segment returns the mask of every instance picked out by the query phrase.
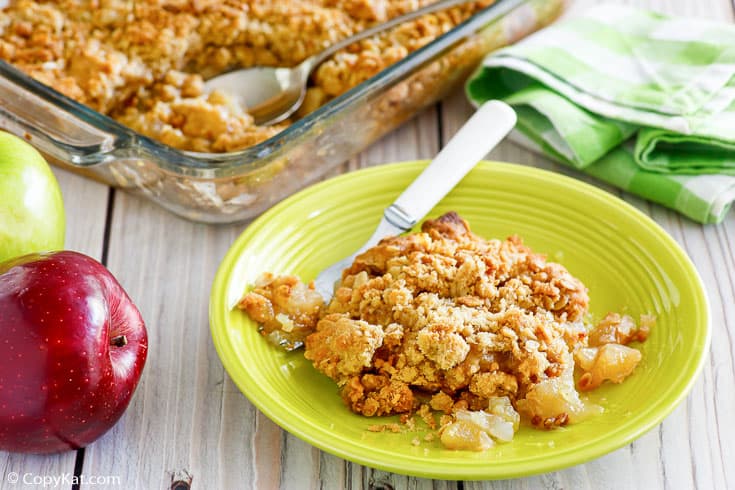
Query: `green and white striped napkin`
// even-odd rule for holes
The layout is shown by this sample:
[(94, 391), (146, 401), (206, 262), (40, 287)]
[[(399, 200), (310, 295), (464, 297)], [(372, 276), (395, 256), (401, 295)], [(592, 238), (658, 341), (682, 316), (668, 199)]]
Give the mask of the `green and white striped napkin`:
[(714, 223), (723, 220), (735, 196), (735, 26), (688, 19), (678, 19), (619, 5), (600, 5), (578, 17), (561, 22), (541, 31), (510, 47), (489, 55), (467, 84), (467, 94), (475, 105), (490, 99), (501, 99), (512, 105), (518, 113), (518, 128), (527, 144), (540, 149), (546, 154), (625, 190), (674, 209), (699, 222)]

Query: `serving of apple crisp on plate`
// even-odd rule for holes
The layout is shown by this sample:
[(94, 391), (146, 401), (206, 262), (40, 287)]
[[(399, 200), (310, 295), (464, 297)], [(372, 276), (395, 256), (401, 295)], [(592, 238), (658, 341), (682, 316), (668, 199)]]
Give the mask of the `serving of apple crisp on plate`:
[[(305, 342), (304, 356), (320, 371), (337, 382), (341, 396), (352, 411), (367, 416), (421, 413), (431, 428), (437, 425), (428, 410), (444, 412), (439, 430), (441, 444), (450, 449), (485, 450), (496, 441), (509, 442), (522, 419), (535, 427), (548, 429), (580, 421), (604, 408), (583, 401), (577, 392), (595, 389), (607, 380), (619, 383), (632, 373), (641, 359), (641, 352), (626, 345), (633, 340), (646, 340), (653, 319), (645, 314), (638, 327), (630, 317), (610, 312), (596, 327), (586, 322), (589, 301), (586, 287), (562, 266), (532, 252), (517, 235), (504, 240), (486, 240), (472, 233), (467, 222), (452, 211), (434, 220), (425, 221), (419, 233), (387, 238), (362, 254), (345, 270), (331, 302), (325, 306), (317, 293), (291, 276), (275, 277), (268, 272), (257, 279), (255, 288), (244, 296), (238, 306), (262, 326), (262, 332), (271, 339)], [(576, 388), (574, 378), (575, 364), (581, 372)]]
[(430, 214), (430, 218), (412, 233), (387, 238), (358, 256), (345, 271), (328, 305), (308, 283), (320, 270), (353, 251), (369, 235), (383, 210), (423, 167), (421, 162), (383, 166), (348, 174), (307, 189), (273, 208), (245, 230), (223, 261), (211, 292), (210, 315), (214, 343), (228, 373), (251, 402), (285, 430), (324, 450), (354, 462), (394, 472), (433, 478), (472, 479), (508, 478), (555, 470), (600, 456), (629, 443), (658, 424), (686, 396), (700, 368), (709, 340), (707, 301), (696, 271), (676, 243), (646, 216), (611, 195), (574, 180), (537, 169), (497, 163), (480, 163)]

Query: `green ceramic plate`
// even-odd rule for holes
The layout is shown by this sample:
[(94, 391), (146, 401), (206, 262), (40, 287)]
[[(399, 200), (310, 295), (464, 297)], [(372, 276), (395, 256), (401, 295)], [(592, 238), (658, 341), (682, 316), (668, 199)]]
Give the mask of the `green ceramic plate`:
[(644, 358), (634, 374), (621, 385), (602, 386), (591, 397), (606, 408), (602, 415), (565, 429), (544, 432), (523, 426), (512, 442), (481, 453), (444, 450), (438, 441), (411, 443), (423, 433), (373, 433), (366, 430), (369, 425), (393, 420), (356, 416), (343, 405), (334, 383), (305, 361), (301, 352), (285, 353), (265, 342), (246, 315), (233, 308), (245, 289), (261, 272), (291, 273), (309, 281), (323, 268), (358, 248), (373, 231), (384, 210), (424, 167), (422, 161), (382, 166), (347, 174), (311, 187), (280, 203), (245, 229), (224, 258), (213, 285), (210, 303), (211, 332), (217, 351), (230, 376), (251, 402), (282, 428), (325, 451), (354, 462), (392, 472), (438, 479), (495, 479), (525, 476), (554, 470), (588, 461), (628, 444), (661, 422), (688, 393), (703, 363), (710, 339), (708, 304), (700, 278), (687, 256), (658, 225), (628, 204), (596, 188), (557, 174), (518, 165), (482, 162), (430, 213), (430, 218), (453, 209), (468, 220), (474, 232), (488, 238), (518, 234), (534, 249), (562, 263), (589, 287), (592, 313), (599, 317), (610, 311), (656, 314), (658, 324), (642, 347)]

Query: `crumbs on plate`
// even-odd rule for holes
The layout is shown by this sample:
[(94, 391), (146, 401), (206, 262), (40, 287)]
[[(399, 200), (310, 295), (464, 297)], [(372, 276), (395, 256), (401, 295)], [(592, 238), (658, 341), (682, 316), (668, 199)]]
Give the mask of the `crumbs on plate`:
[(472, 233), (467, 222), (453, 212), (423, 223), (421, 232), (387, 238), (357, 257), (343, 273), (341, 282), (328, 305), (314, 289), (292, 276), (263, 275), (239, 303), (273, 343), (290, 346), (305, 345), (304, 355), (315, 368), (335, 381), (343, 401), (353, 411), (368, 417), (401, 414), (401, 423), (375, 424), (367, 429), (374, 432), (398, 432), (415, 430), (414, 414), (435, 432), (444, 446), (451, 449), (486, 450), (498, 442), (510, 442), (522, 421), (543, 430), (575, 423), (601, 412), (603, 408), (584, 401), (579, 393), (597, 388), (604, 382), (621, 383), (633, 372), (643, 355), (629, 343), (644, 341), (656, 320), (644, 314), (637, 324), (630, 316), (610, 313), (595, 325), (589, 322), (587, 288), (561, 265), (547, 260), (524, 245), (519, 237), (487, 240)]

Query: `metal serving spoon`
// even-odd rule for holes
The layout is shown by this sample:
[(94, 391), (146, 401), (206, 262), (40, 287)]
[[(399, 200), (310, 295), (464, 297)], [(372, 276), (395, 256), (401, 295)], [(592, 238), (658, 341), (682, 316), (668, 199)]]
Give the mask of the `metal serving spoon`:
[(441, 0), (416, 10), (359, 32), (332, 45), (321, 52), (306, 59), (300, 64), (292, 68), (278, 67), (255, 67), (240, 69), (216, 76), (205, 82), (205, 93), (217, 89), (235, 96), (254, 118), (256, 124), (263, 125), (273, 124), (283, 120), (295, 112), (303, 101), (309, 76), (316, 67), (336, 52), (353, 43), (424, 15), (469, 2), (471, 0)]

